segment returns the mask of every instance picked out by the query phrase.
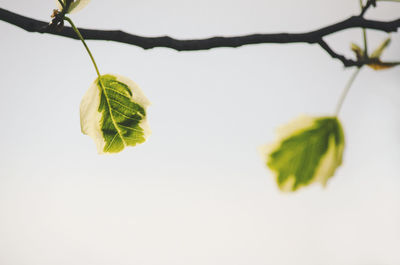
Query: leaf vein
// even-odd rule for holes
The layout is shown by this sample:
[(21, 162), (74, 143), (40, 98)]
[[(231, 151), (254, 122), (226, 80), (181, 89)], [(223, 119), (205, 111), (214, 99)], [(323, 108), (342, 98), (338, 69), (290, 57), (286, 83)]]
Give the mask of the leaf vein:
[(139, 121), (142, 119), (137, 119), (133, 117), (130, 117), (119, 111), (115, 109), (111, 109), (112, 112), (115, 112), (122, 116), (126, 117), (125, 118), (137, 121)]
[(120, 105), (126, 108), (132, 112), (133, 112), (138, 115), (142, 117), (143, 119), (143, 115), (137, 110), (134, 110), (134, 109), (113, 99), (109, 98), (110, 101), (115, 102)]
[(130, 100), (131, 100), (131, 97), (128, 96), (124, 94), (119, 91), (109, 87), (105, 87), (105, 89), (112, 91)]
[(142, 132), (142, 130), (135, 128), (123, 125), (119, 124), (118, 123), (119, 126), (127, 129), (135, 131)]
[(119, 133), (117, 132), (112, 139), (108, 145), (105, 151), (105, 152), (109, 152), (108, 151), (111, 147), (116, 137)]

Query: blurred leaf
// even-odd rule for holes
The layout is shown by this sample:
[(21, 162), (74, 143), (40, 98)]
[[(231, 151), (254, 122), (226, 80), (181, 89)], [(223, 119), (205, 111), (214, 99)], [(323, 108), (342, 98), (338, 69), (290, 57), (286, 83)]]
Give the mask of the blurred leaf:
[(389, 38), (388, 38), (384, 40), (373, 52), (370, 57), (373, 59), (377, 58), (381, 58), (380, 57), (383, 51), (387, 48), (390, 43), (391, 39)]
[[(77, 12), (85, 7), (91, 0), (76, 0), (72, 1), (69, 2), (72, 2), (69, 7), (67, 12), (65, 13), (73, 13)], [(57, 6), (59, 10), (62, 10), (62, 5), (58, 2), (61, 1), (66, 5), (66, 0), (57, 0)]]
[(315, 182), (320, 182), (325, 186), (329, 178), (332, 177), (337, 167), (341, 165), (344, 146), (344, 136), (341, 124), (336, 117), (327, 117), (317, 118), (306, 116), (301, 116), (281, 128), (278, 132), (278, 138), (276, 142), (263, 148), (263, 154), (266, 160), (267, 166), (274, 172), (278, 186), (283, 191), (295, 191), (299, 188)]
[(382, 62), (379, 60), (377, 60), (377, 63), (372, 63), (368, 64), (369, 67), (373, 69), (378, 71), (379, 70), (383, 70), (388, 69), (394, 67), (398, 65), (400, 65), (400, 62), (392, 62), (386, 63), (388, 62)]

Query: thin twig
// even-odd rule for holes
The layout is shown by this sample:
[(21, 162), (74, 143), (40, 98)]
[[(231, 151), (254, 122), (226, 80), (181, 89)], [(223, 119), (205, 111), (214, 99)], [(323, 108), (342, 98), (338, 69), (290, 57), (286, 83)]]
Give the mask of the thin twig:
[(322, 38), (318, 43), (331, 57), (335, 59), (339, 59), (343, 64), (346, 67), (356, 66), (359, 67), (366, 63), (362, 61), (355, 61), (351, 59), (349, 59), (344, 56), (337, 53), (333, 50), (330, 47)]
[(378, 0), (368, 0), (365, 6), (362, 7), (361, 11), (360, 16), (363, 17), (367, 11), (371, 6), (376, 6), (376, 1)]

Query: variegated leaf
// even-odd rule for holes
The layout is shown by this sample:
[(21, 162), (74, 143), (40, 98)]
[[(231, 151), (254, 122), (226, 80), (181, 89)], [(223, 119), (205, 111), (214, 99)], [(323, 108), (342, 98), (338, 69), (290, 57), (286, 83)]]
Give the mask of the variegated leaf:
[(93, 138), (96, 143), (97, 147), (99, 153), (116, 153), (121, 151), (127, 146), (134, 146), (144, 142), (150, 133), (146, 118), (146, 109), (150, 103), (141, 90), (134, 82), (127, 78), (122, 76), (108, 74), (96, 79), (82, 99), (80, 108), (81, 126), (82, 132)]
[(319, 182), (325, 185), (330, 177), (332, 177), (337, 167), (341, 165), (344, 146), (344, 137), (342, 127), (339, 121), (336, 117), (321, 117), (317, 118), (306, 116), (301, 116), (281, 128), (278, 133), (278, 139), (273, 144), (262, 147), (262, 153), (267, 165), (275, 175), (278, 186), (282, 191), (294, 191), (301, 187), (315, 182)]

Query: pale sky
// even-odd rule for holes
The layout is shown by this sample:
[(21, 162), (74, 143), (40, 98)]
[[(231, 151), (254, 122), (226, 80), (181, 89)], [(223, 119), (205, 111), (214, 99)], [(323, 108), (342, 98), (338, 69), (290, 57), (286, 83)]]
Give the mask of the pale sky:
[[(115, 73), (129, 77), (139, 85), (152, 103), (148, 110), (148, 118), (152, 133), (147, 142), (116, 155), (98, 155), (93, 139), (80, 133), (79, 102), (97, 75), (80, 41), (29, 32), (0, 21), (0, 69), (2, 79), (0, 87), (0, 147), (0, 265), (13, 265), (258, 265), (400, 265), (400, 86), (400, 68), (379, 72), (363, 69), (345, 101), (340, 118), (344, 126), (346, 141), (344, 162), (325, 189), (315, 184), (292, 194), (281, 193), (257, 151), (258, 146), (273, 141), (275, 128), (302, 114), (330, 115), (348, 78), (354, 69), (346, 69), (316, 45), (298, 44), (283, 45), (267, 44), (193, 52), (178, 52), (164, 48), (145, 50), (130, 45), (101, 41), (87, 41), (102, 73)], [(358, 0), (321, 1), (222, 0), (185, 1), (135, 0), (93, 0), (85, 9), (71, 16), (77, 26), (90, 28), (121, 29), (131, 33), (150, 36), (167, 35), (182, 38), (193, 38), (287, 31), (293, 32), (306, 31), (330, 24), (359, 12)], [(56, 1), (0, 0), (0, 7), (48, 22)], [(350, 42), (362, 43), (360, 30), (353, 29), (326, 38), (334, 49), (351, 57)], [(400, 17), (400, 4), (384, 3), (366, 17), (387, 20)], [(392, 43), (383, 57), (400, 61), (400, 34), (392, 34)], [(370, 47), (376, 46), (387, 36), (379, 32), (369, 32)]]

